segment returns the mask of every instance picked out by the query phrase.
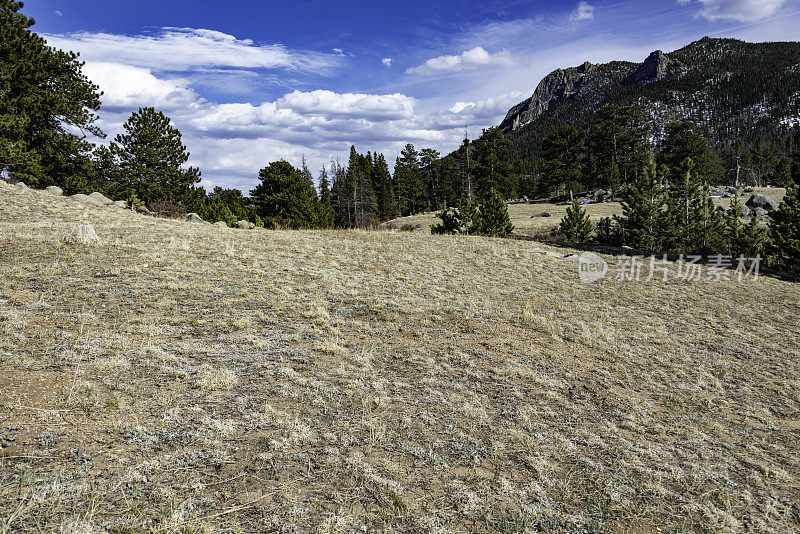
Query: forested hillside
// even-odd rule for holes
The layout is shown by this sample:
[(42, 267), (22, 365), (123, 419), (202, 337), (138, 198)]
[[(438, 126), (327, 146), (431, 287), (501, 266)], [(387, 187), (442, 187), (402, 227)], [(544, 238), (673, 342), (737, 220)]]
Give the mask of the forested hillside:
[(618, 62), (596, 65), (587, 63), (579, 67), (555, 71), (542, 80), (532, 97), (511, 109), (500, 127), (510, 138), (515, 159), (527, 160), (541, 150), (543, 140), (555, 126), (572, 125), (580, 129), (588, 128), (596, 111), (608, 105), (635, 106), (645, 112), (658, 138), (667, 124), (688, 119), (701, 126), (716, 145), (728, 146), (782, 137), (800, 118), (800, 43), (747, 43), (740, 40), (705, 38), (668, 54), (656, 51), (641, 64)]

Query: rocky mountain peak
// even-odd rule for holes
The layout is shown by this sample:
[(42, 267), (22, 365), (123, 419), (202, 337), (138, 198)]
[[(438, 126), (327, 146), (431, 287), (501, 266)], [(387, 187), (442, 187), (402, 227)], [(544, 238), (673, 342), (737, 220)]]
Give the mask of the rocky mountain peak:
[(540, 116), (553, 105), (566, 99), (579, 92), (587, 76), (598, 67), (587, 61), (581, 65), (564, 69), (557, 69), (544, 78), (539, 84), (531, 97), (511, 109), (506, 116), (500, 127), (505, 132), (513, 131)]
[(671, 58), (660, 50), (656, 50), (650, 54), (646, 60), (629, 76), (625, 80), (624, 84), (634, 84), (649, 83), (664, 78), (677, 63)]

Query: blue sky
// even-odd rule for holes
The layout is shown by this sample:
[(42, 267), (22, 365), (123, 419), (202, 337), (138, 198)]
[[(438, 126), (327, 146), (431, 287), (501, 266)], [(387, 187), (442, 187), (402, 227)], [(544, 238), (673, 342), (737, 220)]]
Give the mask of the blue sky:
[(22, 11), (38, 20), (34, 29), (55, 46), (80, 52), (86, 62), (85, 73), (104, 90), (101, 127), (113, 138), (131, 111), (142, 105), (163, 110), (181, 130), (192, 156), (191, 163), (202, 168), (204, 184), (250, 189), (255, 183), (258, 169), (280, 157), (298, 165), (303, 155), (315, 171), (335, 157), (345, 159), (352, 143), (361, 151), (380, 151), (392, 160), (406, 142), (447, 152), (457, 146), (467, 126), (472, 136), (501, 120), (508, 108), (530, 95), (542, 77), (556, 68), (617, 59), (641, 62), (654, 49), (670, 51), (706, 35), (740, 38), (751, 41), (800, 40), (800, 0), (722, 0), (444, 1), (372, 2), (305, 0), (275, 2), (152, 0), (98, 2), (85, 0), (38, 0), (28, 2)]

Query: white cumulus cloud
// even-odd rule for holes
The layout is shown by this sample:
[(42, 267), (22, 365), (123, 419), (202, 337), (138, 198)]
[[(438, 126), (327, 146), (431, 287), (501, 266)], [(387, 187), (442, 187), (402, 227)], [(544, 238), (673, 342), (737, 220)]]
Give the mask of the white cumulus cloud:
[(483, 47), (477, 46), (458, 55), (445, 55), (429, 59), (426, 62), (419, 66), (407, 69), (406, 73), (421, 74), (437, 74), (460, 71), (466, 69), (470, 69), (487, 66), (508, 66), (513, 64), (513, 59), (509, 51), (505, 50), (492, 54), (485, 50)]
[(393, 58), (383, 58), (382, 60), (382, 64), (388, 68), (391, 67), (391, 66), (393, 62)]
[(698, 15), (712, 21), (721, 20), (730, 20), (744, 22), (751, 22), (763, 19), (776, 14), (790, 0), (678, 0), (680, 5), (687, 5), (700, 4)]
[(187, 86), (188, 82), (180, 79), (161, 79), (152, 74), (150, 69), (117, 63), (89, 61), (84, 64), (83, 71), (104, 93), (101, 99), (104, 108), (111, 110), (126, 109), (135, 109), (139, 107), (152, 106), (167, 110), (191, 105), (198, 100), (198, 95)]

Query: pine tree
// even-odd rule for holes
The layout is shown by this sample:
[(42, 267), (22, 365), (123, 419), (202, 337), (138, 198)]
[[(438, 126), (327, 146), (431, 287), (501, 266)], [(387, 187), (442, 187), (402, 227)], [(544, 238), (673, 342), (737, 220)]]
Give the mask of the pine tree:
[(737, 193), (732, 200), (729, 208), (725, 215), (725, 236), (728, 243), (728, 250), (732, 256), (737, 257), (744, 252), (741, 251), (742, 245), (742, 241), (744, 233), (744, 226), (741, 221), (741, 209), (742, 205)]
[(480, 234), (495, 237), (509, 237), (515, 228), (510, 220), (507, 208), (505, 202), (497, 191), (491, 190), (486, 200), (480, 206)]
[(769, 242), (767, 231), (760, 223), (756, 217), (751, 217), (750, 221), (744, 228), (741, 236), (736, 248), (735, 257), (755, 258), (758, 255), (763, 256), (767, 250)]
[[(91, 146), (86, 140), (86, 134), (105, 136), (95, 124), (100, 103), (98, 88), (82, 72), (83, 64), (76, 53), (60, 51), (48, 46), (45, 40), (30, 30), (36, 21), (19, 12), (24, 3), (11, 0), (0, 0), (0, 173), (7, 171), (11, 177), (35, 186), (59, 185), (69, 193), (84, 191), (89, 187), (85, 179), (92, 173)], [(81, 136), (70, 131), (81, 131)]]
[(634, 180), (640, 169), (646, 165), (649, 151), (649, 133), (645, 116), (641, 110), (631, 107), (608, 106), (598, 111), (589, 132), (587, 143), (590, 160), (589, 178), (584, 182), (587, 187), (615, 188)]
[(258, 215), (269, 227), (282, 226), (293, 228), (313, 228), (318, 226), (315, 191), (302, 171), (295, 168), (284, 160), (271, 163), (259, 172), (260, 183), (250, 193)]
[(770, 213), (770, 220), (769, 224), (770, 234), (773, 244), (773, 250), (776, 258), (784, 267), (791, 271), (800, 271), (800, 187), (793, 185), (787, 189), (785, 197), (777, 210)]
[(425, 188), (420, 169), (419, 154), (412, 144), (407, 144), (396, 160), (394, 178), (399, 208), (401, 215), (411, 215), (419, 212), (426, 208)]
[(464, 224), (461, 218), (460, 208), (449, 208), (445, 207), (441, 211), (437, 213), (437, 216), (441, 221), (431, 227), (431, 233), (435, 235), (456, 234), (465, 233)]
[(699, 247), (712, 247), (719, 244), (724, 236), (724, 225), (720, 214), (716, 210), (710, 197), (708, 185), (704, 184), (695, 171), (694, 164), (691, 159), (686, 159), (678, 170), (670, 169), (670, 181), (667, 200), (667, 211), (665, 219), (665, 234), (672, 234), (675, 246), (682, 251), (691, 251)]
[(335, 222), (330, 185), (326, 168), (323, 166), (320, 176), (319, 209), (318, 218), (319, 226), (322, 228), (332, 228), (335, 224)]
[(593, 226), (586, 211), (581, 204), (577, 197), (567, 209), (565, 217), (561, 220), (560, 227), (561, 231), (565, 238), (568, 242), (577, 243), (586, 241), (591, 235), (593, 231)]
[(543, 141), (541, 154), (542, 176), (538, 184), (539, 194), (546, 195), (561, 190), (575, 190), (582, 187), (583, 168), (582, 161), (584, 150), (583, 134), (576, 128), (571, 126), (555, 127)]
[(659, 163), (668, 167), (677, 169), (688, 159), (692, 160), (694, 167), (694, 172), (703, 177), (707, 183), (720, 183), (722, 179), (722, 171), (719, 156), (705, 135), (699, 127), (690, 121), (684, 121), (668, 125), (665, 130), (666, 135), (662, 144), (658, 159)]
[(499, 128), (493, 127), (484, 130), (482, 136), (474, 143), (473, 154), (473, 175), (475, 179), (475, 187), (477, 199), (487, 201), (493, 189), (500, 194), (501, 198), (510, 198), (514, 195), (513, 180), (513, 168), (510, 162), (511, 160), (510, 142), (504, 137)]
[(625, 242), (634, 248), (647, 249), (655, 249), (660, 241), (663, 223), (666, 200), (663, 183), (663, 173), (659, 174), (656, 167), (655, 162), (651, 161), (649, 165), (643, 170), (637, 180), (625, 188), (622, 198), (623, 217), (621, 221)]
[(444, 195), (440, 194), (441, 171), (440, 158), (440, 154), (437, 150), (430, 148), (425, 148), (420, 151), (420, 169), (424, 190), (424, 203), (427, 209), (431, 209), (437, 207), (442, 206), (445, 201)]
[(117, 136), (111, 146), (119, 161), (119, 167), (121, 175), (119, 187), (128, 195), (133, 194), (146, 203), (167, 202), (189, 205), (195, 186), (200, 180), (200, 170), (194, 167), (182, 168), (190, 156), (182, 142), (180, 131), (171, 126), (169, 117), (149, 106), (133, 113), (123, 126), (126, 133)]

